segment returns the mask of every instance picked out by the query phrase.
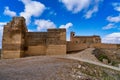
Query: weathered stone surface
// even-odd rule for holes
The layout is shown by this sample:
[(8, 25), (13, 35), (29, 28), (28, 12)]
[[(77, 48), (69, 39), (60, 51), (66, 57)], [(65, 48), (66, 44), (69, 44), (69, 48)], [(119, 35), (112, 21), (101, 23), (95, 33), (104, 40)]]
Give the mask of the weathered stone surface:
[[(77, 51), (79, 51), (88, 48), (103, 48), (112, 49), (116, 49), (120, 47), (120, 45), (112, 44), (105, 44), (101, 43), (101, 40), (100, 36), (95, 35), (91, 36), (75, 36), (75, 33), (73, 32), (71, 32), (70, 41), (66, 41), (66, 29), (48, 29), (47, 32), (28, 32), (25, 22), (25, 19), (22, 17), (14, 17), (12, 21), (8, 23), (4, 26), (3, 34), (2, 45), (2, 58), (13, 58), (13, 57), (10, 57), (11, 55), (10, 56), (11, 53), (14, 58), (18, 58), (18, 56), (19, 54), (20, 55), (19, 57), (30, 56), (47, 55), (55, 55), (66, 54), (66, 52)], [(18, 54), (16, 57), (15, 51)], [(14, 53), (12, 53), (10, 52), (14, 51)], [(4, 57), (5, 56), (7, 57)]]
[(48, 31), (46, 32), (28, 32), (27, 29), (25, 22), (25, 19), (22, 17), (14, 17), (13, 20), (6, 25), (4, 27), (3, 37), (2, 46), (2, 58), (17, 58), (26, 56), (30, 56), (47, 55), (57, 55), (66, 54), (66, 29), (48, 29)]
[(24, 39), (24, 38), (26, 34), (27, 30), (25, 22), (25, 19), (22, 17), (14, 17), (13, 20), (6, 25), (5, 24), (3, 33), (2, 46), (2, 54), (1, 58), (5, 58), (3, 59), (8, 58), (18, 58), (23, 56), (23, 51), (24, 47), (23, 49), (24, 45), (22, 44), (26, 43)]
[(77, 36), (76, 37), (75, 32), (71, 32), (70, 37), (70, 41), (67, 42), (67, 52), (75, 51), (79, 51), (87, 48), (101, 48), (106, 49), (104, 48), (109, 49), (115, 49), (119, 48), (119, 45), (117, 44), (109, 44), (101, 43), (101, 40), (100, 36), (95, 35), (91, 36)]

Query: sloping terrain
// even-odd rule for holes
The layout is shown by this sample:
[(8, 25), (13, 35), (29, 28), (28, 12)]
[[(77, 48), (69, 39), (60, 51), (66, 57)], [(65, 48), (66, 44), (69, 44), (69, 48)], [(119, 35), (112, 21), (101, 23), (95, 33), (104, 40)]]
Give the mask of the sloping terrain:
[(117, 66), (118, 67), (120, 63), (120, 49), (104, 49), (96, 48), (93, 52), (93, 53), (99, 61), (103, 61), (103, 59), (104, 59), (108, 60), (108, 64), (113, 66)]
[(120, 71), (119, 71), (112, 69), (104, 67), (97, 65), (82, 61), (71, 59), (73, 58), (68, 59), (68, 56), (59, 56), (55, 57), (45, 56), (40, 56), (36, 57), (31, 57), (18, 59), (0, 60), (0, 80), (119, 80), (120, 78)]
[(66, 55), (68, 56), (72, 56), (73, 57), (82, 59), (96, 62), (101, 62), (94, 56), (96, 55), (92, 54), (95, 49), (96, 48), (90, 48), (86, 49), (83, 51), (72, 54)]

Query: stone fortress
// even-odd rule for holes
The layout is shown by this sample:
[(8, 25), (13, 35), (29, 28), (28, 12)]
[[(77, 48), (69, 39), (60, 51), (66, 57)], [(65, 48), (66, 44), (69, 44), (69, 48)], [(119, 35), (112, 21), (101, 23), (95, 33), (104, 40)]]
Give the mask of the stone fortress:
[(8, 23), (4, 26), (2, 42), (2, 51), (1, 58), (4, 59), (10, 59), (23, 57), (30, 56), (50, 55), (64, 55), (70, 52), (83, 50), (84, 49), (92, 47), (99, 48), (119, 48), (119, 45), (115, 44), (107, 44), (101, 43), (101, 39), (100, 36), (95, 35), (91, 36), (75, 36), (75, 33), (73, 32), (71, 32), (70, 41), (66, 41), (66, 29), (48, 29), (47, 32), (28, 32), (28, 30), (26, 26), (24, 17), (14, 17), (12, 21)]

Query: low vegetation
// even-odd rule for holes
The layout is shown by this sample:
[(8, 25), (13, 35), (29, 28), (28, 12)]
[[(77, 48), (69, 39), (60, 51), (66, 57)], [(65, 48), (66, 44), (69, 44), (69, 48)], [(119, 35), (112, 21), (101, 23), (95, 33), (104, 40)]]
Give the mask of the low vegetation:
[(102, 62), (103, 62), (104, 58), (105, 59), (109, 62), (107, 63), (113, 66), (118, 66), (119, 63), (120, 65), (120, 61), (118, 57), (117, 59), (118, 55), (117, 57), (116, 53), (113, 53), (116, 51), (117, 53), (117, 51), (113, 49), (113, 50), (104, 49), (100, 49), (96, 48), (93, 52), (93, 53), (98, 60)]

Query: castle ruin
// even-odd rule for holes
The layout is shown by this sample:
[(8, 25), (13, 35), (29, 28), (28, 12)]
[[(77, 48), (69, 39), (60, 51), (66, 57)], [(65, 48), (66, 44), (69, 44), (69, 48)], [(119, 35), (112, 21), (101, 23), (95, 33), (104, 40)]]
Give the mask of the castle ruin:
[(62, 54), (66, 54), (66, 29), (48, 29), (47, 32), (28, 32), (25, 22), (25, 19), (22, 17), (14, 17), (12, 21), (8, 23), (4, 27), (3, 33), (2, 46), (2, 56), (0, 56), (4, 59), (13, 58), (18, 58), (26, 56), (30, 56), (43, 55), (53, 55)]
[(26, 26), (24, 17), (14, 17), (11, 22), (7, 23), (4, 27), (3, 33), (2, 44), (2, 51), (1, 58), (4, 59), (10, 59), (23, 57), (30, 56), (48, 55), (64, 55), (68, 52), (75, 51), (79, 51), (90, 47), (101, 48), (116, 48), (119, 47), (115, 44), (105, 44), (101, 43), (101, 39), (100, 36), (95, 35), (91, 36), (75, 36), (75, 33), (73, 32), (71, 32), (70, 41), (66, 41), (66, 29), (48, 29), (47, 32), (28, 32), (28, 30)]

